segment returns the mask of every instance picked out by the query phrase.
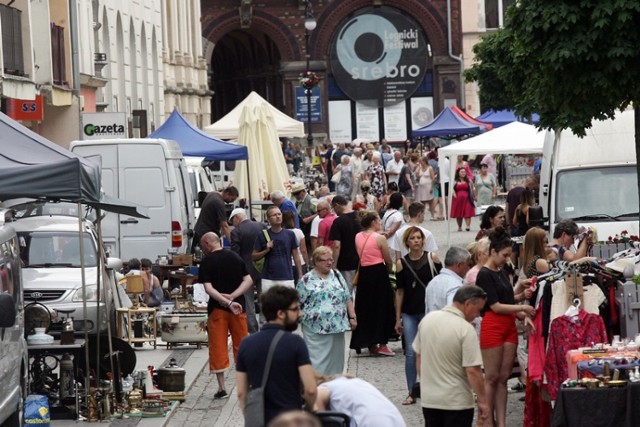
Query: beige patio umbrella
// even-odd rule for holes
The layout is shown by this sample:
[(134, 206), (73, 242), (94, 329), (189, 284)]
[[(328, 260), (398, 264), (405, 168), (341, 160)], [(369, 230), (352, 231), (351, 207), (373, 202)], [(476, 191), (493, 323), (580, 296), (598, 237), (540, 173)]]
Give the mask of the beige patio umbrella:
[(286, 191), (290, 178), (282, 152), (273, 117), (267, 103), (263, 103), (255, 106), (245, 106), (240, 114), (238, 144), (246, 146), (249, 154), (248, 162), (238, 162), (237, 184), (241, 197), (246, 197), (251, 201), (260, 201), (265, 199), (270, 192), (278, 190)]

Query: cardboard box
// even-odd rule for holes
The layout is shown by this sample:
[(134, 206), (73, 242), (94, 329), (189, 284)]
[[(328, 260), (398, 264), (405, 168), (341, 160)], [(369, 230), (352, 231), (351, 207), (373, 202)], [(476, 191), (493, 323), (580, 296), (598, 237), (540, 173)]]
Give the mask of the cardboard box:
[(189, 254), (174, 254), (172, 258), (172, 263), (173, 265), (186, 266), (191, 266), (193, 263), (193, 255)]

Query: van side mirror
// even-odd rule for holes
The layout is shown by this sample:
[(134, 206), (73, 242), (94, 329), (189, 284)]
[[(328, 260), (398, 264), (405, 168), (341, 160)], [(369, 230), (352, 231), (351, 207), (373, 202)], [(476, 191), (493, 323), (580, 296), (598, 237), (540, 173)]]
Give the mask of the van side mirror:
[(13, 297), (7, 293), (2, 293), (0, 296), (0, 328), (6, 328), (14, 326), (16, 319), (16, 312), (15, 303)]
[(539, 227), (545, 229), (549, 229), (548, 225), (545, 226), (545, 223), (549, 220), (543, 216), (543, 210), (542, 206), (529, 206), (529, 227)]

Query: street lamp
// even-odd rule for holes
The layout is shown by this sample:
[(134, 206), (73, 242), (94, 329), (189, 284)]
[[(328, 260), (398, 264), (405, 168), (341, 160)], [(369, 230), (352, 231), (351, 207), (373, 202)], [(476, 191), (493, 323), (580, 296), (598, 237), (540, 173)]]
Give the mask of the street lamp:
[[(310, 61), (309, 42), (310, 32), (316, 28), (317, 23), (314, 17), (312, 7), (311, 0), (307, 0), (305, 10), (305, 42), (306, 64), (306, 70), (308, 74), (310, 71)], [(308, 126), (307, 142), (309, 147), (313, 147), (313, 138), (311, 130), (312, 125), (311, 106), (311, 98), (313, 87), (305, 88), (306, 92), (307, 102), (307, 128)]]

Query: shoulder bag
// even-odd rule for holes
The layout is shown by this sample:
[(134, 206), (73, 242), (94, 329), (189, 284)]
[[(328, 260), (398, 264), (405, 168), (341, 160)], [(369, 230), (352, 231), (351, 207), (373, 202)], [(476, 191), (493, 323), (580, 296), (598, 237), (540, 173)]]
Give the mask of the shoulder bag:
[[(424, 284), (410, 264), (403, 256), (401, 260), (406, 267), (407, 267), (414, 277), (418, 283), (426, 289), (427, 285)], [(431, 252), (427, 252), (427, 256), (432, 277), (432, 278), (436, 276), (438, 272), (433, 261)]]
[(284, 330), (279, 330), (273, 338), (269, 348), (260, 387), (249, 390), (246, 397), (245, 402), (244, 418), (245, 420), (245, 427), (265, 427), (265, 421), (264, 394), (272, 363), (273, 356), (276, 346), (280, 339), (284, 334)]
[(359, 260), (357, 270), (354, 277), (352, 281), (352, 286), (357, 286), (359, 278), (359, 271), (361, 264), (361, 259), (367, 242), (371, 236), (371, 235), (375, 233), (373, 232), (369, 234), (369, 235), (365, 240), (365, 241), (359, 255)]
[[(258, 260), (254, 260), (253, 263), (254, 268), (260, 273), (262, 272), (266, 258), (266, 254), (265, 256)], [(267, 243), (271, 240), (268, 231), (264, 228), (262, 231), (265, 237)]]

